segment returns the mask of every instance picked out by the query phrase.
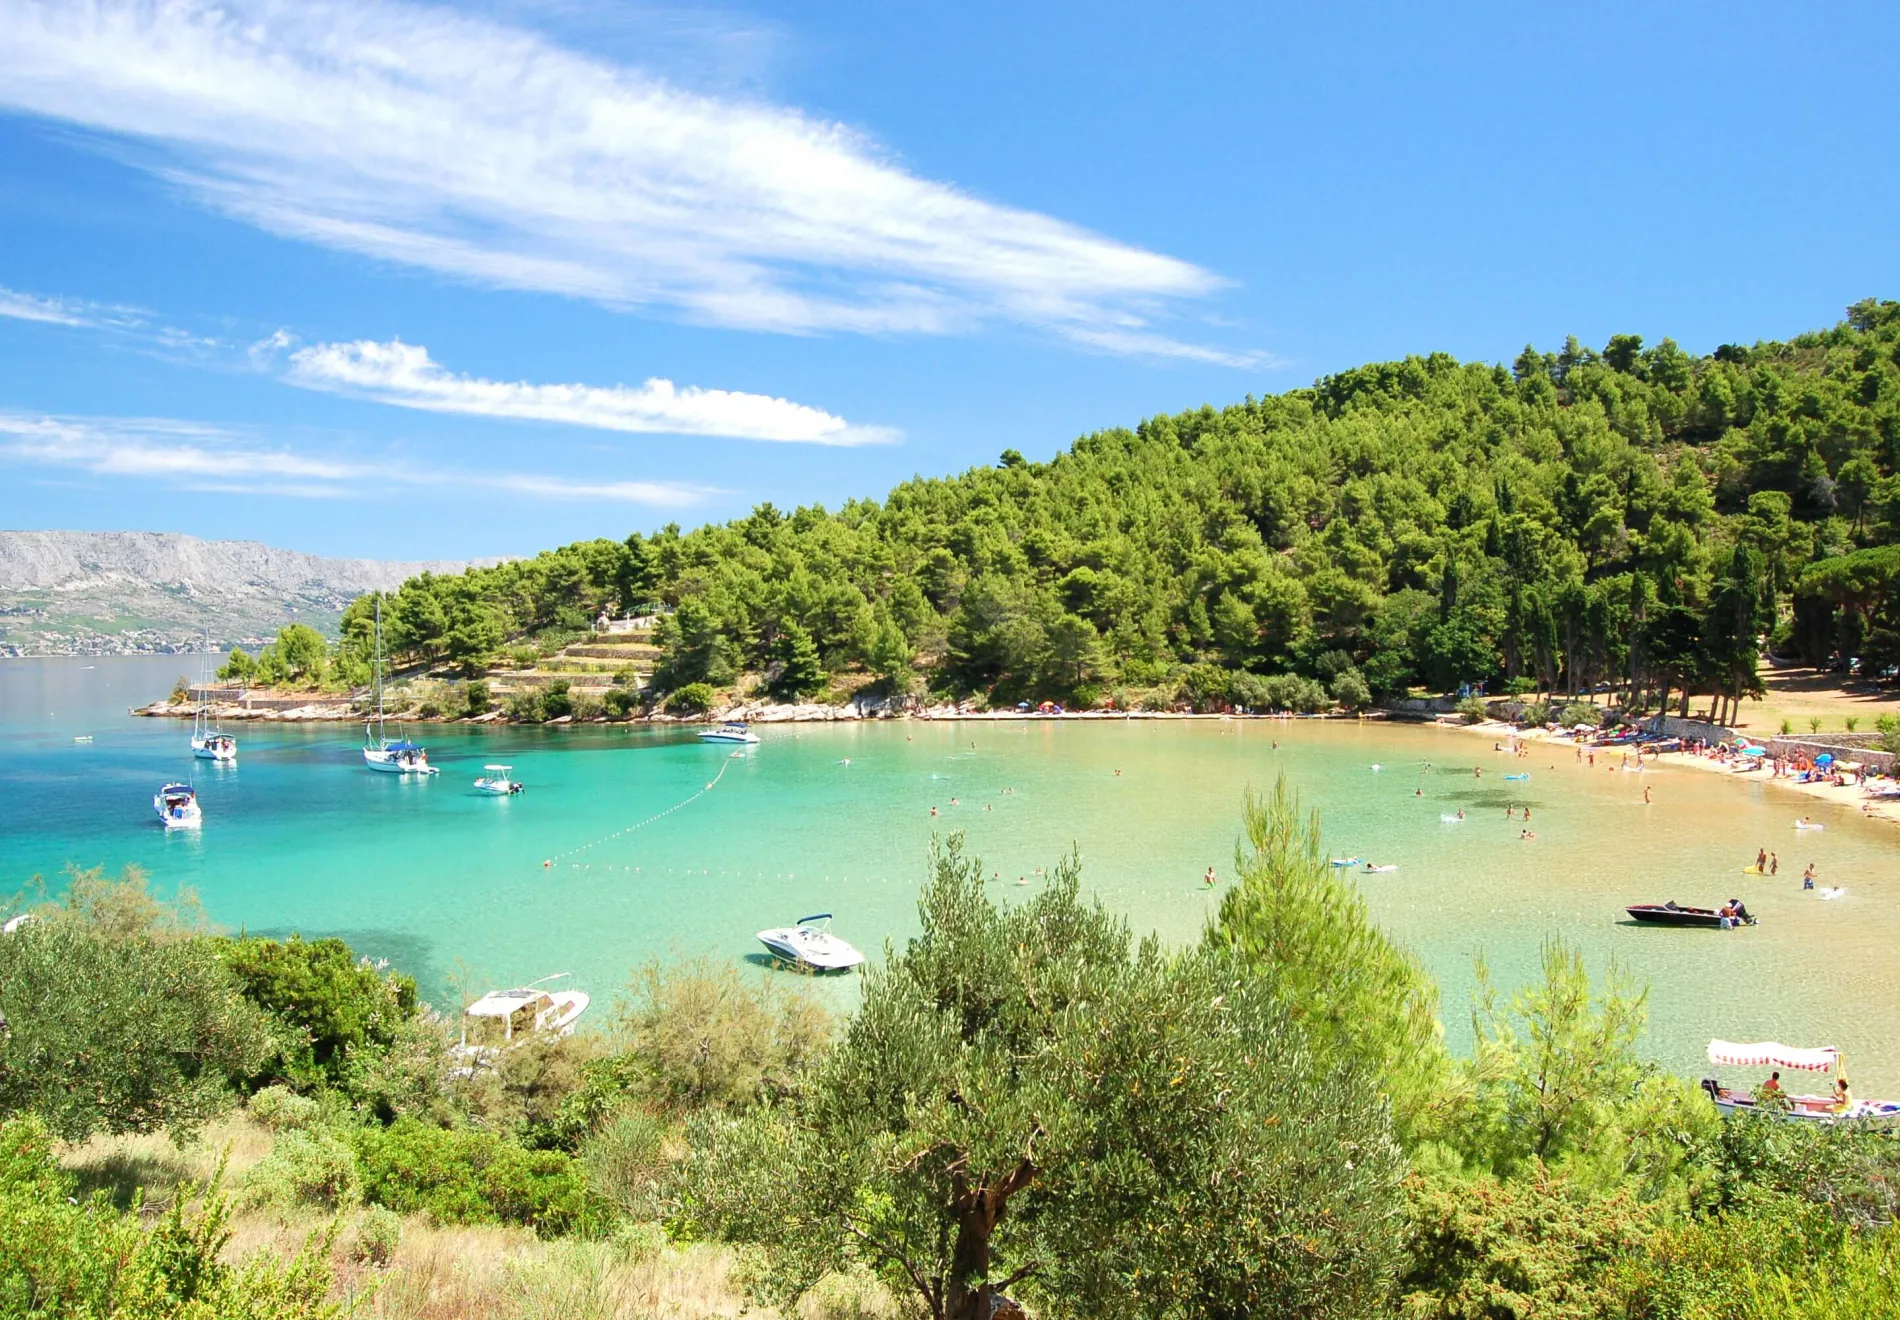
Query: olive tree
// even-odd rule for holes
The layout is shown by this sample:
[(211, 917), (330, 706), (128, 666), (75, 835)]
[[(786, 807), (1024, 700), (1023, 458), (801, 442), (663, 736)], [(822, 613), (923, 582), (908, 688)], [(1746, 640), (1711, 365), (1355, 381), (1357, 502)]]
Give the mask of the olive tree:
[(923, 932), (869, 976), (858, 1015), (807, 1086), (774, 1106), (696, 1120), (681, 1209), (691, 1223), (764, 1250), (763, 1290), (788, 1303), (830, 1271), (863, 1264), (917, 1297), (934, 1320), (986, 1319), (1006, 1292), (1031, 1297), (1048, 1316), (1360, 1316), (1378, 1304), (1396, 1267), (1401, 1162), (1377, 1088), (1350, 1065), (1319, 1058), (1269, 977), (1217, 944), (1171, 955), (1079, 896), (1075, 861), (1059, 866), (1040, 894), (1004, 909), (985, 895), (982, 867), (953, 840), (933, 857), (933, 874), (919, 901)]
[(274, 1047), (265, 1015), (243, 998), (208, 939), (160, 938), (146, 932), (116, 936), (71, 914), (25, 925), (0, 941), (0, 1115), (33, 1112), (62, 1140), (80, 1140), (94, 1132), (187, 1132), (229, 1103), (229, 1078), (253, 1072)]

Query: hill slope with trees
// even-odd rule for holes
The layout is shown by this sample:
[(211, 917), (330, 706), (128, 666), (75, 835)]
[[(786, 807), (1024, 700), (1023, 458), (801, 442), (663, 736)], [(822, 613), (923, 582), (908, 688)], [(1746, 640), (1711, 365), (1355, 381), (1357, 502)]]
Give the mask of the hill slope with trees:
[[(1831, 329), (1694, 357), (1674, 343), (1618, 334), (1599, 352), (1570, 341), (1554, 354), (1527, 347), (1509, 368), (1432, 355), (1360, 367), (1285, 393), (1087, 435), (1045, 464), (1005, 451), (997, 465), (901, 484), (884, 500), (784, 512), (766, 504), (727, 524), (581, 543), (517, 562), (406, 581), (384, 610), (390, 644), (409, 660), (483, 670), (512, 639), (584, 628), (599, 610), (664, 612), (654, 692), (757, 675), (779, 696), (807, 696), (839, 672), (998, 701), (1050, 696), (1078, 704), (1179, 698), (1205, 705), (1354, 705), (1412, 688), (1580, 692), (1614, 686), (1630, 708), (1655, 709), (1705, 693), (1722, 709), (1755, 690), (1758, 648), (1877, 673), (1900, 663), (1900, 302), (1866, 300)], [(365, 668), (372, 600), (362, 599), (344, 617), (343, 668)]]

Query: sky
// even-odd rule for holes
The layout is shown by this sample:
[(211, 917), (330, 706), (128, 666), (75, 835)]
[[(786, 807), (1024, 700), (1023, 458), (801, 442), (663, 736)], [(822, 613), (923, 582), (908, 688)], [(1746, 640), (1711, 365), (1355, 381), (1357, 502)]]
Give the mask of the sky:
[(521, 554), (579, 539), (880, 495), (902, 480), (993, 462), (1006, 447), (1043, 460), (1091, 430), (1289, 389), (1361, 363), (1432, 351), (1508, 363), (1524, 345), (1668, 335), (1695, 352), (1828, 326), (1861, 297), (1900, 297), (1900, 10), (1890, 5), (1606, 4), (1565, 12), (1514, 6), (1242, 3), (638, 4), (598, 0), (480, 0), (457, 7), (342, 0), (0, 0), (0, 529), (167, 530), (345, 556), (412, 559)]

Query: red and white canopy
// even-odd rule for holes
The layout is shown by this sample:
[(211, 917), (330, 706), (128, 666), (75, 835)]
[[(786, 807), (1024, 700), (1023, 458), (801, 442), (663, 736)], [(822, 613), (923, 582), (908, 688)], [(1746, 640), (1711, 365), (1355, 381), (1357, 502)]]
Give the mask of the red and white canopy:
[(1713, 1039), (1708, 1046), (1708, 1058), (1712, 1063), (1735, 1066), (1779, 1067), (1792, 1070), (1827, 1071), (1833, 1069), (1838, 1060), (1838, 1050), (1831, 1046), (1809, 1049), (1791, 1047), (1775, 1042), (1741, 1043)]

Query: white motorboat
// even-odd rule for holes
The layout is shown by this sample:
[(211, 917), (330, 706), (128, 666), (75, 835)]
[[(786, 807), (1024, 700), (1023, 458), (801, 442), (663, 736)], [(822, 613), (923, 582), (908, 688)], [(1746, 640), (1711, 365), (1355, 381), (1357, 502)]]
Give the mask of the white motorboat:
[(737, 721), (729, 721), (719, 726), (702, 731), (697, 735), (701, 741), (711, 743), (757, 744), (761, 740), (745, 723)]
[(794, 926), (759, 931), (757, 937), (774, 955), (786, 961), (820, 970), (848, 970), (865, 963), (864, 955), (827, 929), (833, 914), (822, 913), (800, 918)]
[(485, 773), (474, 780), (474, 787), (481, 792), (497, 795), (512, 795), (521, 793), (524, 787), (521, 783), (510, 778), (511, 766), (503, 764), (490, 764), (483, 767)]
[(537, 1038), (544, 1039), (570, 1035), (578, 1018), (592, 1002), (588, 993), (575, 990), (551, 991), (541, 988), (544, 981), (563, 978), (569, 973), (559, 973), (523, 987), (488, 992), (466, 1009), (458, 1052), (472, 1061), (482, 1061)]
[(168, 829), (181, 828), (196, 828), (202, 824), (202, 813), (193, 788), (186, 784), (167, 784), (153, 797), (153, 807), (162, 824)]
[(194, 758), (227, 764), (236, 763), (238, 748), (236, 738), (211, 725), (209, 717), (209, 702), (207, 691), (210, 679), (208, 634), (207, 633), (200, 666), (199, 695), (190, 744)]
[(380, 595), (376, 602), (375, 627), (375, 671), (376, 715), (365, 726), (365, 742), (362, 752), (366, 765), (374, 771), (408, 775), (434, 775), (439, 771), (428, 763), (426, 750), (413, 742), (401, 739), (391, 740), (386, 737), (384, 714), (382, 676), (384, 663), (380, 637)]
[[(1900, 1101), (1866, 1100), (1843, 1100), (1838, 1089), (1832, 1094), (1820, 1096), (1788, 1093), (1777, 1085), (1771, 1092), (1765, 1085), (1751, 1091), (1721, 1086), (1715, 1077), (1702, 1079), (1702, 1087), (1723, 1116), (1754, 1112), (1773, 1114), (1785, 1120), (1823, 1123), (1852, 1122), (1889, 1123), (1900, 1119)], [(1740, 1043), (1712, 1039), (1706, 1051), (1712, 1064), (1760, 1068), (1800, 1072), (1835, 1073), (1841, 1065), (1836, 1047), (1796, 1048), (1774, 1042)]]

